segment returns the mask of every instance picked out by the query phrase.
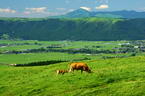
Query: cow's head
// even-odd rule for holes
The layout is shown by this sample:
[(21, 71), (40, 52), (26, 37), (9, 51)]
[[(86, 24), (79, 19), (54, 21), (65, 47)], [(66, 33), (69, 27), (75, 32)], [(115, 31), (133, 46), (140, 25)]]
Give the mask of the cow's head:
[(89, 69), (85, 71), (89, 72), (87, 73), (92, 73), (91, 69)]

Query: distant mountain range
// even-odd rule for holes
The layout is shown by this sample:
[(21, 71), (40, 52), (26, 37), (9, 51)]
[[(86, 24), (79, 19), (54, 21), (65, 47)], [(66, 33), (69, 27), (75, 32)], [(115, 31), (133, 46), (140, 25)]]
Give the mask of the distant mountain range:
[(130, 11), (125, 10), (117, 11), (102, 11), (104, 12), (98, 11), (99, 12), (95, 11), (89, 11), (82, 9), (79, 9), (75, 10), (64, 15), (58, 16), (53, 16), (53, 18), (75, 18), (90, 17), (100, 17), (115, 18), (145, 18), (145, 12)]

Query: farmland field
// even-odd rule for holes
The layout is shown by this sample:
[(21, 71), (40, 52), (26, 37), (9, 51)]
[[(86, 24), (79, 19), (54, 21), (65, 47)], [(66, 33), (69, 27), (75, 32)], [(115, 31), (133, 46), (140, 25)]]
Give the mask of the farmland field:
[[(0, 96), (144, 96), (145, 94), (145, 54), (144, 56), (145, 48), (145, 40), (133, 41), (48, 41), (26, 40), (16, 41), (4, 40), (0, 40)], [(76, 71), (62, 75), (57, 75), (55, 70), (62, 69), (69, 69), (69, 64), (72, 62), (86, 62), (93, 72), (89, 73), (84, 72)], [(55, 63), (42, 66), (44, 61), (63, 61), (61, 62)], [(23, 66), (10, 66), (10, 64), (18, 64)], [(26, 66), (34, 62), (34, 65)], [(40, 67), (39, 63), (42, 63)], [(35, 66), (36, 62), (37, 66)]]

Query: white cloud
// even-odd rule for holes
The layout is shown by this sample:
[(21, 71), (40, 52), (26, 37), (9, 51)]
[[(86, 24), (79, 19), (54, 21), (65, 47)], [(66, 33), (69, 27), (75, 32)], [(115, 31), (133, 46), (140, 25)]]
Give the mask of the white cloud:
[[(53, 9), (53, 11), (49, 11), (48, 12), (47, 7), (41, 7), (39, 8), (25, 8), (25, 12), (24, 10), (23, 15), (31, 16), (32, 15), (39, 15), (52, 16), (65, 14), (68, 10), (64, 8), (55, 8), (55, 12)], [(50, 8), (50, 10), (51, 10), (51, 9)], [(69, 9), (69, 11), (70, 11), (70, 10)]]
[(87, 7), (79, 7), (82, 9), (89, 11), (91, 11), (91, 8)]
[(26, 11), (23, 13), (29, 13), (27, 14), (34, 13), (45, 13), (47, 8), (45, 7), (41, 7), (37, 8), (25, 8)]
[(95, 8), (98, 9), (105, 9), (109, 8), (109, 6), (104, 4), (102, 5), (101, 5)]
[(7, 9), (0, 8), (0, 13), (16, 13), (16, 10), (11, 9), (9, 8), (5, 8)]

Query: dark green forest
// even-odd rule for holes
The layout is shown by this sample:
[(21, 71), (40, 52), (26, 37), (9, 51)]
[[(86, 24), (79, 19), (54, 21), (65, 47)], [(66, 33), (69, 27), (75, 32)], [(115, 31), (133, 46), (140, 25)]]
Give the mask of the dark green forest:
[(94, 41), (98, 41), (105, 40), (103, 41), (120, 40), (140, 40), (145, 39), (145, 19), (123, 19), (103, 18), (75, 18), (71, 19), (67, 18), (59, 18), (61, 19), (53, 18), (54, 19), (46, 18), (30, 18), (0, 18), (0, 38), (3, 39), (13, 39), (32, 40), (46, 40), (44, 41), (53, 40), (74, 40), (76, 41), (81, 40)]

